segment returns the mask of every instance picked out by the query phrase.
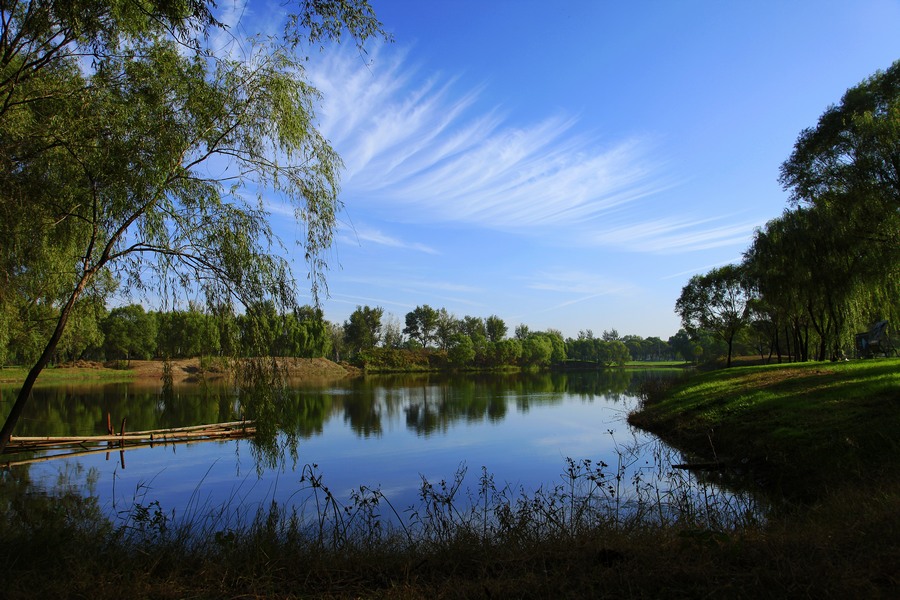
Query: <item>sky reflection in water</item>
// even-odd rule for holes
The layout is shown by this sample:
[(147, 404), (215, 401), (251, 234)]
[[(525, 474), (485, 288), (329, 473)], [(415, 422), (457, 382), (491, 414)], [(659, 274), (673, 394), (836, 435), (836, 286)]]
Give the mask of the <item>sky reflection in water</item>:
[[(145, 505), (158, 500), (163, 509), (189, 519), (224, 507), (231, 520), (252, 517), (258, 507), (267, 508), (273, 499), (283, 506), (301, 506), (308, 496), (300, 482), (303, 466), (317, 464), (326, 484), (340, 501), (347, 501), (350, 491), (362, 485), (380, 489), (398, 511), (415, 504), (423, 476), (433, 483), (451, 479), (462, 464), (469, 468), (464, 486), (475, 490), (482, 466), (494, 475), (495, 484), (529, 492), (561, 483), (567, 457), (607, 462), (614, 471), (625, 449), (640, 445), (646, 453), (634, 459), (633, 469), (643, 469), (652, 478), (660, 445), (649, 435), (630, 429), (624, 418), (634, 405), (637, 386), (647, 376), (673, 376), (652, 372), (617, 371), (604, 373), (468, 376), (371, 377), (292, 388), (290, 416), (286, 428), (298, 437), (296, 457), (287, 449), (274, 461), (262, 460), (249, 439), (126, 450), (123, 469), (119, 451), (17, 467), (12, 475), (29, 477), (37, 488), (49, 491), (64, 479), (97, 497), (100, 506), (111, 516), (130, 509), (135, 501)], [(125, 417), (129, 431), (233, 420), (239, 416), (232, 392), (220, 386), (187, 386), (176, 389), (175, 399), (164, 400), (159, 389), (116, 384), (103, 386), (43, 388), (36, 393), (20, 435), (104, 434), (108, 411), (116, 424)], [(282, 448), (287, 436), (278, 434)]]

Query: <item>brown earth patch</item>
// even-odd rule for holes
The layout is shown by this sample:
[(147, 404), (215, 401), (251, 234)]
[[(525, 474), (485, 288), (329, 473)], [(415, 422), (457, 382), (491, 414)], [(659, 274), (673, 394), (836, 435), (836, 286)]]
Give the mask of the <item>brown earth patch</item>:
[(79, 360), (74, 361), (57, 365), (57, 368), (67, 368), (90, 369), (103, 369), (104, 367), (103, 363), (95, 361)]
[(360, 370), (345, 364), (339, 364), (325, 358), (292, 358), (280, 359), (287, 370), (289, 377), (294, 378), (312, 379), (313, 378), (341, 378), (361, 374)]
[[(157, 360), (110, 361), (106, 363), (80, 360), (43, 369), (38, 383), (55, 384), (80, 381), (123, 379), (146, 385), (159, 385), (163, 379), (164, 361)], [(278, 362), (288, 379), (295, 381), (332, 380), (360, 375), (363, 371), (350, 365), (336, 363), (324, 358), (277, 358)], [(200, 358), (174, 360), (170, 362), (173, 383), (188, 383), (201, 380), (211, 380), (227, 378), (231, 374), (233, 362), (226, 359), (212, 359), (201, 362)], [(28, 369), (24, 367), (13, 367), (7, 370), (0, 370), (0, 384), (15, 384), (24, 381)]]
[[(288, 377), (294, 379), (329, 379), (342, 378), (355, 374), (343, 366), (324, 358), (278, 358), (278, 362), (285, 370)], [(228, 361), (213, 361), (212, 365), (202, 366), (199, 358), (174, 360), (170, 361), (173, 382), (183, 382), (203, 378), (209, 379), (227, 377), (231, 370)], [(146, 361), (132, 360), (126, 369), (132, 372), (136, 380), (152, 381), (159, 381), (163, 376), (165, 362), (156, 360)]]

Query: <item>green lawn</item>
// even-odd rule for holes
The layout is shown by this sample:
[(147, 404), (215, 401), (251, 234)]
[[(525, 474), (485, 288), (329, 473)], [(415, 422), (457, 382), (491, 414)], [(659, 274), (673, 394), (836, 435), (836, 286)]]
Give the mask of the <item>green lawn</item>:
[(685, 361), (638, 361), (632, 360), (625, 363), (625, 367), (651, 368), (649, 369), (660, 368), (683, 368), (691, 365), (690, 363)]
[[(97, 381), (109, 382), (118, 381), (131, 381), (134, 377), (134, 373), (127, 369), (94, 368), (90, 367), (65, 367), (61, 368), (47, 367), (39, 375), (37, 384), (51, 385)], [(28, 374), (28, 368), (14, 366), (0, 368), (0, 385), (19, 387)]]

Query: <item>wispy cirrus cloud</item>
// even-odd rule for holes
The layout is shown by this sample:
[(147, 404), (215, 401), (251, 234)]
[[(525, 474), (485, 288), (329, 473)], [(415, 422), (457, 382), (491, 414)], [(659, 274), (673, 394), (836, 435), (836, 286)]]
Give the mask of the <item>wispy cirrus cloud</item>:
[(709, 249), (735, 245), (746, 246), (752, 236), (753, 230), (762, 223), (748, 221), (737, 223), (722, 223), (724, 216), (695, 218), (683, 217), (665, 217), (628, 223), (622, 223), (611, 225), (590, 234), (590, 241), (596, 244), (621, 247), (636, 251), (659, 253)]
[[(362, 286), (368, 289), (388, 289), (393, 293), (400, 292), (405, 297), (428, 297), (448, 303), (476, 307), (483, 307), (484, 290), (476, 286), (438, 279), (434, 280), (415, 277), (405, 277), (394, 272), (389, 277), (381, 276), (370, 277), (351, 276), (342, 278), (344, 283)], [(380, 301), (396, 304), (396, 302)]]
[(410, 250), (435, 255), (440, 254), (437, 250), (425, 244), (414, 242), (410, 242), (385, 233), (377, 229), (365, 227), (355, 227), (351, 228), (343, 228), (340, 238), (344, 243), (364, 245), (368, 244), (372, 244), (405, 250)]
[(510, 125), (498, 107), (477, 114), (476, 108), (482, 89), (478, 87), (458, 92), (455, 78), (436, 75), (422, 77), (415, 65), (407, 65), (407, 53), (375, 52), (369, 66), (357, 57), (338, 52), (325, 57), (310, 73), (312, 82), (323, 94), (324, 101), (319, 113), (321, 129), (346, 161), (345, 192), (360, 202), (378, 202), (403, 207), (405, 219), (460, 222), (507, 230), (579, 223), (664, 188), (668, 184), (660, 175), (659, 162), (650, 157), (651, 142), (637, 137), (606, 144), (578, 130), (578, 118), (558, 113), (524, 126)]
[(410, 51), (378, 49), (367, 63), (357, 55), (339, 52), (326, 55), (309, 70), (310, 80), (324, 95), (319, 113), (321, 130), (345, 159), (344, 192), (349, 202), (383, 211), (395, 220), (416, 223), (459, 223), (497, 230), (563, 236), (568, 242), (650, 253), (693, 251), (745, 243), (756, 223), (724, 224), (715, 222), (722, 217), (689, 218), (677, 213), (678, 207), (655, 208), (650, 198), (680, 184), (668, 171), (668, 161), (656, 156), (656, 142), (647, 135), (611, 141), (581, 130), (577, 116), (556, 113), (524, 125), (511, 123), (499, 107), (482, 108), (483, 85), (463, 89), (458, 78), (437, 73), (425, 75), (410, 59)]
[(586, 295), (597, 296), (614, 294), (618, 295), (632, 293), (635, 289), (633, 284), (611, 280), (596, 273), (576, 270), (554, 270), (552, 271), (542, 271), (533, 275), (527, 285), (529, 289), (557, 292), (570, 295)]
[(345, 277), (344, 281), (376, 287), (389, 287), (393, 289), (418, 290), (428, 290), (448, 293), (467, 294), (473, 294), (484, 293), (483, 289), (473, 285), (455, 283), (450, 281), (403, 277), (394, 275), (388, 281), (381, 277)]
[(717, 262), (712, 264), (694, 268), (669, 275), (661, 278), (663, 280), (674, 279), (678, 278), (681, 279), (688, 275), (694, 275), (707, 272), (712, 269), (731, 264), (737, 264), (741, 262), (742, 258), (738, 256), (730, 260)]
[(637, 286), (628, 282), (616, 281), (600, 275), (595, 272), (588, 272), (576, 270), (553, 270), (535, 273), (525, 284), (529, 289), (553, 293), (566, 299), (541, 309), (539, 313), (555, 311), (563, 308), (605, 296), (619, 296), (626, 297), (631, 296), (638, 292)]

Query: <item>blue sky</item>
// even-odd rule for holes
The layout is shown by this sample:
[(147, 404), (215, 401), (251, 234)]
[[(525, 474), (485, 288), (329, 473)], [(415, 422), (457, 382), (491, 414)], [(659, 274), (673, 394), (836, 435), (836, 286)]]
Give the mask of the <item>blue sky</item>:
[[(345, 207), (330, 258), (329, 297), (323, 304), (327, 320), (343, 322), (357, 305), (378, 306), (398, 321), (419, 304), (443, 307), (458, 317), (500, 315), (512, 331), (520, 323), (536, 330), (555, 328), (572, 337), (583, 329), (668, 338), (680, 328), (673, 307), (683, 285), (693, 275), (739, 259), (755, 229), (785, 210), (787, 197), (776, 178), (798, 135), (850, 87), (900, 57), (900, 4), (897, 0), (716, 2), (712, 1), (574, 2), (372, 0), (376, 12), (394, 38), (394, 44), (371, 44), (365, 57), (350, 47), (311, 56), (308, 75), (323, 94), (319, 127), (346, 161), (341, 193)], [(235, 11), (246, 30), (260, 29), (271, 9), (258, 2)], [(298, 229), (272, 202), (278, 231), (289, 243)], [(302, 277), (304, 265), (300, 252), (294, 264)]]

